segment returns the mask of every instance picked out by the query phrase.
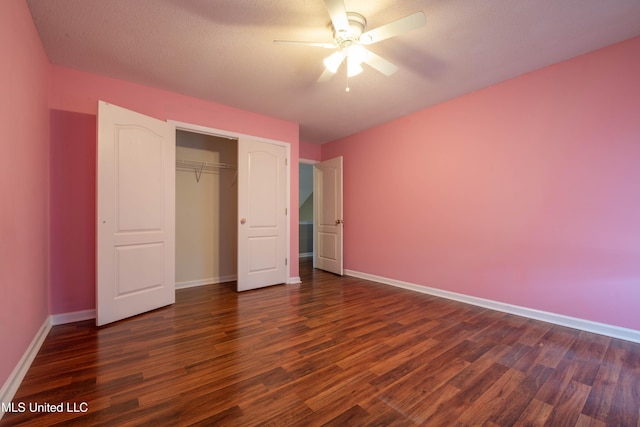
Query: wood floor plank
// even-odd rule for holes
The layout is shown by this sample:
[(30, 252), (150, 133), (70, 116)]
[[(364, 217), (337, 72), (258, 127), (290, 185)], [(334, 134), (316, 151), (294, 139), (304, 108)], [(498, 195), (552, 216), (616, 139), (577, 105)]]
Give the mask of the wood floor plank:
[(615, 392), (609, 412), (607, 416), (607, 424), (614, 425), (625, 425), (640, 426), (640, 410), (630, 411), (625, 409), (637, 405), (640, 400), (640, 373), (636, 371), (623, 367), (615, 387)]
[[(470, 364), (465, 361), (457, 358), (452, 360), (444, 366), (435, 366), (425, 365), (415, 372), (415, 375), (406, 376), (401, 380), (384, 389), (378, 394), (378, 398), (382, 399), (397, 410), (401, 410), (412, 418), (423, 420), (425, 412), (422, 408), (422, 403), (433, 401), (436, 395), (443, 386), (447, 385), (451, 378), (452, 378)], [(455, 392), (460, 392), (457, 388)]]
[[(455, 399), (460, 392), (458, 388), (454, 387), (448, 383), (446, 383), (440, 387), (436, 388), (429, 393), (422, 396), (418, 403), (407, 411), (403, 411), (403, 415), (409, 420), (416, 423), (416, 425), (439, 425), (434, 422), (436, 414), (442, 414), (449, 409), (452, 403), (458, 403)], [(455, 414), (446, 422), (453, 424), (456, 417)], [(465, 408), (457, 408), (461, 411)]]
[(557, 405), (562, 396), (562, 394), (572, 381), (577, 369), (576, 365), (567, 360), (563, 360), (547, 379), (537, 392), (536, 398), (549, 404), (554, 406)]
[(603, 421), (596, 420), (583, 414), (580, 414), (577, 421), (575, 425), (577, 427), (606, 427), (606, 423), (602, 422)]
[(561, 427), (564, 426), (574, 426), (577, 422), (591, 387), (572, 380), (567, 384), (550, 414), (548, 424)]
[(519, 409), (517, 406), (518, 402), (514, 402), (511, 397), (519, 388), (525, 377), (525, 373), (513, 369), (509, 369), (499, 378), (481, 395), (478, 398), (471, 402), (457, 419), (458, 422), (469, 425), (474, 424), (484, 425), (497, 419), (500, 413), (511, 407), (521, 411), (527, 406), (528, 402), (519, 402), (523, 403)]
[(615, 397), (616, 387), (622, 367), (617, 364), (608, 364), (600, 366), (597, 373), (589, 395), (585, 403), (582, 413), (594, 419), (604, 422), (607, 420), (613, 402)]
[(459, 425), (511, 426), (516, 425), (639, 426), (640, 402), (640, 345), (425, 295), (351, 277), (342, 277), (313, 269), (307, 259), (301, 266), (302, 285), (281, 285), (237, 294), (234, 282), (177, 290), (176, 304), (97, 329), (91, 320), (52, 327), (15, 396), (13, 404), (86, 404), (87, 412), (8, 412), (1, 418), (0, 426), (101, 425), (198, 425), (263, 426), (382, 425), (386, 426)]

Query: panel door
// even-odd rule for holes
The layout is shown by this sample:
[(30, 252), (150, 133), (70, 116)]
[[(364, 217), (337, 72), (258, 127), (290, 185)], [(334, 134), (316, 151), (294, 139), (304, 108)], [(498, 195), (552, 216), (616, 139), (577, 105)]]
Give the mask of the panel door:
[(100, 101), (98, 115), (97, 204), (97, 306), (96, 324), (102, 325), (174, 303), (175, 299), (175, 130), (174, 125)]
[(287, 278), (287, 174), (287, 147), (241, 136), (238, 142), (238, 268), (237, 291), (243, 291), (278, 284), (285, 283)]
[(328, 271), (343, 276), (343, 228), (344, 224), (343, 217), (343, 158), (340, 156), (314, 165), (314, 267)]

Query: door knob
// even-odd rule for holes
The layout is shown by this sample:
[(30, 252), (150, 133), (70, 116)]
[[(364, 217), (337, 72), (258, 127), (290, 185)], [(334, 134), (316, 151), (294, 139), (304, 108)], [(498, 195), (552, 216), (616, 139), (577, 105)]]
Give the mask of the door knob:
[(336, 225), (338, 225), (342, 223), (344, 223), (344, 221), (339, 219), (336, 219), (335, 222)]
[(246, 222), (246, 218), (241, 218), (240, 222), (241, 224), (245, 224)]

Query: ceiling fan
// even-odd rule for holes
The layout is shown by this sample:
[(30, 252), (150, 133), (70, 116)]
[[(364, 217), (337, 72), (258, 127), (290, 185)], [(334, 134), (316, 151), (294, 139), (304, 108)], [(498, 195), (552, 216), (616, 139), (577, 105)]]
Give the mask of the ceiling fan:
[(274, 40), (274, 43), (303, 45), (337, 50), (324, 59), (325, 70), (317, 81), (322, 82), (328, 80), (335, 74), (346, 59), (347, 65), (347, 76), (351, 77), (363, 72), (361, 64), (365, 63), (388, 77), (397, 71), (398, 67), (389, 61), (374, 53), (365, 47), (425, 25), (426, 19), (423, 12), (417, 12), (374, 29), (365, 32), (367, 21), (363, 15), (353, 12), (347, 12), (343, 0), (323, 0), (334, 28), (333, 43), (298, 41)]

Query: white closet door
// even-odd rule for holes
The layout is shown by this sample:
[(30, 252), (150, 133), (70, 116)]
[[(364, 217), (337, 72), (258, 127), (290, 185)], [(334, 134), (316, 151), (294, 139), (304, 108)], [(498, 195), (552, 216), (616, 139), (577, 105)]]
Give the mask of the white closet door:
[(241, 291), (285, 283), (287, 278), (287, 235), (286, 231), (287, 221), (287, 152), (284, 146), (256, 140), (242, 136), (238, 142), (238, 267), (237, 291)]
[(98, 115), (97, 208), (97, 324), (102, 325), (174, 303), (175, 299), (175, 128), (171, 124), (100, 101)]

